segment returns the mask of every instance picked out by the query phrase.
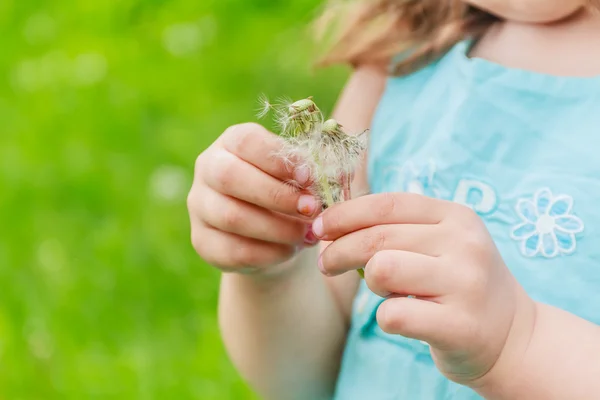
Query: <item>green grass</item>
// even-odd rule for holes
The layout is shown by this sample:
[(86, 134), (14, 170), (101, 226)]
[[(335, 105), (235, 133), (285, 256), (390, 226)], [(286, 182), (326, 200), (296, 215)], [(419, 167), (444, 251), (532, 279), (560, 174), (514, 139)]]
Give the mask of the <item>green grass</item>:
[(189, 242), (189, 224), (185, 200), (191, 182), (195, 158), (230, 124), (252, 120), (259, 92), (302, 98), (313, 94), (324, 110), (330, 110), (347, 74), (345, 70), (312, 71), (312, 49), (305, 29), (319, 0), (164, 0), (76, 1), (1, 0), (0, 7), (0, 283), (0, 399), (255, 399), (232, 367), (221, 342), (215, 318), (219, 273), (199, 260)]

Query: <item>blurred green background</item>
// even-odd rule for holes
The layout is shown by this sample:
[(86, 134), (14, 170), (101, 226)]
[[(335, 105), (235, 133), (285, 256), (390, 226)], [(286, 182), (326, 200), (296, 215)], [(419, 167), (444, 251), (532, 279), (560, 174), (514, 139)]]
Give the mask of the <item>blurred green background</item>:
[(324, 110), (330, 110), (348, 72), (342, 68), (316, 71), (312, 68), (314, 49), (306, 29), (320, 0), (172, 0), (68, 1), (0, 0), (0, 292), (0, 399), (255, 399), (234, 370), (221, 343), (215, 317), (219, 273), (200, 261), (189, 243), (189, 224), (185, 201), (192, 179), (194, 159), (230, 124), (253, 120), (259, 93), (297, 98), (313, 95)]

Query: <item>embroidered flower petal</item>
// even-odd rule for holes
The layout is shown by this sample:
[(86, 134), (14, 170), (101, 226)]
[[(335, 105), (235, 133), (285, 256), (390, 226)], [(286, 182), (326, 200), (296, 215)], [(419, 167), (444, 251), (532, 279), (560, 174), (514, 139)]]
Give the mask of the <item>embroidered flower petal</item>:
[(554, 216), (563, 216), (568, 214), (571, 212), (573, 205), (573, 201), (572, 197), (564, 195), (558, 195), (554, 200), (550, 207), (549, 215)]
[(517, 204), (516, 209), (517, 213), (519, 214), (524, 221), (528, 221), (532, 223), (536, 222), (539, 216), (534, 203), (527, 199), (520, 199)]
[(552, 194), (550, 190), (546, 188), (539, 190), (535, 195), (535, 204), (537, 209), (538, 215), (542, 215), (547, 213), (552, 201)]
[(412, 180), (405, 183), (404, 190), (405, 192), (414, 194), (425, 195), (425, 189), (421, 183), (417, 180)]
[(540, 235), (536, 233), (526, 240), (522, 241), (522, 252), (525, 256), (532, 257), (538, 254), (540, 250), (539, 251), (540, 245)]
[(512, 231), (511, 233), (511, 237), (516, 240), (524, 240), (528, 238), (534, 234), (536, 230), (536, 226), (534, 224), (527, 222), (521, 224), (516, 226)]
[(566, 216), (559, 217), (555, 219), (556, 229), (564, 232), (571, 233), (578, 233), (584, 231), (584, 225), (581, 219), (573, 215), (568, 215)]
[(556, 236), (555, 237), (554, 231), (550, 233), (545, 233), (541, 235), (541, 252), (544, 257), (550, 258), (554, 257), (558, 255), (559, 249)]
[(574, 233), (567, 233), (556, 230), (556, 236), (557, 242), (560, 252), (566, 254), (570, 254), (574, 252), (576, 248), (576, 241)]

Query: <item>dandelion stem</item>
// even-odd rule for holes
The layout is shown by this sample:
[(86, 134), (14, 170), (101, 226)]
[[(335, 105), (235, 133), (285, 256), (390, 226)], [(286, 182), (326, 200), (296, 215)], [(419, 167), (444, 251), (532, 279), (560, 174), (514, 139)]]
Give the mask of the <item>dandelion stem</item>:
[(342, 177), (343, 195), (343, 200), (346, 201), (351, 200), (351, 183), (349, 175), (345, 173)]
[(334, 203), (333, 195), (327, 178), (325, 175), (321, 175), (320, 182), (322, 191), (325, 196), (325, 200), (326, 202), (328, 207), (332, 206)]
[(326, 174), (322, 173), (323, 166), (321, 164), (319, 155), (317, 151), (313, 151), (313, 159), (315, 163), (318, 170), (317, 176), (320, 176), (319, 182), (321, 187), (321, 191), (325, 198), (326, 206), (329, 207), (334, 204), (334, 200), (330, 185), (329, 186), (328, 178)]

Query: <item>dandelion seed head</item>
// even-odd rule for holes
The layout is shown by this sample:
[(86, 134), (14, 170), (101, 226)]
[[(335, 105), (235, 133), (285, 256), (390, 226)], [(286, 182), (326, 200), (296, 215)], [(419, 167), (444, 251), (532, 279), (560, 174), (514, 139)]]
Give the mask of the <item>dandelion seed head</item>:
[(330, 134), (328, 133), (337, 132), (341, 130), (342, 130), (342, 126), (334, 119), (330, 119), (326, 121), (325, 121), (322, 128), (323, 133)]
[(293, 103), (288, 107), (289, 114), (294, 114), (303, 112), (307, 111), (312, 113), (318, 110), (318, 108), (314, 102), (310, 96), (309, 98), (300, 100)]
[[(333, 119), (325, 120), (324, 116), (311, 97), (293, 102), (288, 99), (279, 99), (276, 105), (262, 99), (262, 111), (266, 108), (274, 111), (274, 120), (280, 130), (279, 134), (283, 137), (285, 143), (277, 152), (276, 156), (281, 158), (284, 164), (291, 169), (303, 166), (309, 169), (312, 180), (311, 186), (307, 189), (317, 197), (322, 203), (324, 208), (351, 198), (350, 179), (359, 163), (366, 147), (366, 142), (364, 132), (359, 135), (348, 135), (337, 121)], [(289, 181), (285, 184), (298, 189), (298, 182)]]

